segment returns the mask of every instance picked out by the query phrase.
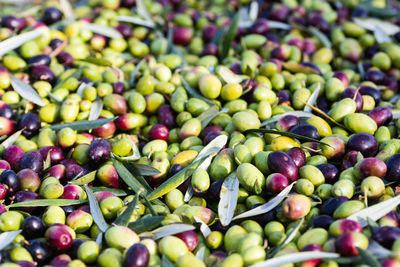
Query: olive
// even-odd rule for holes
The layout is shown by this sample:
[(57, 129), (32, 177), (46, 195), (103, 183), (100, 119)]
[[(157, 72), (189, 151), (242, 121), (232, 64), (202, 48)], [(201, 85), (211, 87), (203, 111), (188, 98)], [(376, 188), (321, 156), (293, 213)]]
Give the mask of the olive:
[(317, 165), (317, 167), (323, 174), (325, 178), (325, 182), (332, 184), (336, 182), (339, 176), (339, 171), (333, 164), (327, 163), (328, 164), (323, 164)]
[(323, 228), (327, 230), (328, 230), (330, 226), (335, 220), (331, 216), (327, 215), (318, 215), (320, 216), (316, 216), (313, 220), (313, 226), (316, 228)]
[(18, 170), (19, 168), (20, 162), (23, 157), (25, 154), (25, 152), (19, 147), (15, 145), (12, 145), (7, 148), (6, 148), (4, 152), (3, 157), (10, 165), (13, 168), (11, 169)]
[(348, 201), (348, 198), (344, 196), (338, 196), (340, 197), (335, 197), (330, 199), (325, 203), (322, 205), (321, 209), (321, 213), (329, 215), (333, 215), (334, 211), (342, 204), (347, 201)]
[(34, 82), (35, 81), (44, 81), (48, 82), (52, 84), (55, 82), (55, 75), (54, 73), (48, 66), (44, 65), (36, 65), (32, 67), (31, 74)]
[(25, 238), (30, 239), (38, 238), (42, 236), (43, 236), (44, 233), (46, 228), (42, 221), (39, 217), (33, 216), (29, 216), (25, 218), (22, 235), (23, 234)]
[(13, 170), (5, 170), (0, 174), (1, 183), (7, 186), (7, 194), (11, 196), (12, 195), (13, 195), (20, 190), (21, 186), (20, 180), (18, 178), (16, 174)]
[(375, 104), (379, 104), (379, 103), (381, 99), (381, 93), (376, 88), (369, 86), (361, 86), (359, 89), (360, 94), (363, 95), (368, 95), (374, 98)]
[(104, 139), (100, 139), (102, 140), (96, 140), (91, 143), (89, 150), (89, 156), (90, 160), (94, 163), (100, 163), (105, 161), (109, 159), (110, 157), (111, 150), (112, 148), (110, 142)]
[(63, 15), (63, 13), (57, 8), (53, 7), (49, 7), (44, 10), (41, 20), (46, 24), (49, 25), (54, 23), (62, 19)]
[(306, 161), (306, 155), (304, 151), (300, 148), (298, 147), (294, 147), (290, 149), (289, 150), (287, 153), (290, 158), (292, 158), (292, 159), (297, 167), (298, 168), (300, 168), (305, 165)]
[[(40, 153), (43, 160), (44, 160), (48, 157), (47, 156), (49, 152), (50, 154), (51, 165), (56, 164), (64, 160), (64, 154), (60, 147), (52, 146), (45, 146), (47, 147), (42, 147), (38, 150)], [(50, 175), (53, 176), (55, 175)]]
[(188, 231), (187, 231), (174, 235), (184, 241), (190, 252), (194, 250), (197, 246), (199, 242), (198, 237), (196, 232), (192, 230)]
[(1, 21), (1, 25), (12, 30), (20, 31), (21, 30), (26, 26), (26, 23), (24, 19), (21, 19), (16, 17), (12, 15), (6, 15), (2, 17)]
[(124, 267), (144, 267), (148, 266), (148, 264), (150, 257), (149, 251), (145, 245), (138, 243), (139, 244), (135, 244), (128, 249), (125, 256), (124, 263)]
[(379, 243), (381, 245), (385, 247), (390, 249), (392, 246), (395, 240), (399, 239), (400, 235), (400, 229), (396, 227), (390, 226), (382, 226), (384, 227), (379, 227), (374, 230), (372, 234), (372, 239)]
[(357, 248), (366, 249), (368, 246), (368, 238), (364, 235), (360, 233), (356, 232), (352, 232), (342, 235), (336, 239), (335, 244), (336, 251), (340, 253), (343, 256), (355, 256), (359, 254)]
[[(66, 67), (72, 67), (74, 63), (74, 59), (72, 55), (70, 53), (63, 51), (57, 55), (57, 58), (58, 62)], [(55, 49), (54, 46), (53, 49)], [(51, 43), (50, 44), (51, 46)]]
[(398, 181), (400, 178), (400, 154), (395, 154), (386, 161), (387, 171), (385, 176), (385, 180), (386, 179), (390, 181)]
[(283, 117), (277, 122), (276, 127), (278, 130), (289, 131), (294, 127), (299, 125), (300, 123), (300, 122), (299, 118), (293, 115), (287, 115)]
[(28, 241), (26, 246), (25, 246), (32, 256), (35, 261), (40, 265), (44, 265), (51, 259), (52, 255), (52, 250), (47, 244), (43, 243), (36, 239), (34, 239)]
[(342, 96), (344, 98), (349, 98), (354, 100), (356, 104), (356, 112), (361, 112), (363, 108), (363, 99), (360, 93), (356, 89), (350, 88), (348, 88), (343, 91)]
[(284, 175), (288, 178), (290, 182), (292, 182), (296, 180), (298, 176), (298, 169), (293, 160), (285, 153), (281, 151), (274, 151), (269, 154), (268, 159), (268, 166), (271, 171), (283, 174)]
[(14, 112), (10, 105), (9, 105), (4, 102), (0, 101), (0, 116), (5, 118), (10, 119), (13, 117), (14, 113)]
[(30, 113), (25, 114), (21, 119), (18, 125), (19, 130), (20, 129), (24, 129), (23, 132), (24, 135), (28, 137), (30, 137), (36, 134), (40, 128), (41, 124), (41, 121), (37, 114), (33, 113), (30, 112)]
[(348, 149), (352, 150), (359, 151), (361, 152), (363, 156), (368, 157), (375, 156), (378, 151), (378, 143), (374, 136), (370, 134), (366, 133), (360, 133), (354, 135), (349, 138), (347, 145)]
[(72, 245), (73, 239), (70, 233), (65, 229), (61, 227), (56, 226), (52, 226), (46, 230), (45, 236), (47, 243), (50, 247), (55, 249), (59, 251), (65, 251), (69, 249)]
[(370, 111), (368, 115), (375, 121), (378, 126), (384, 125), (386, 124), (392, 120), (392, 114), (391, 110), (387, 107), (377, 107)]
[(43, 159), (41, 155), (38, 151), (33, 151), (26, 153), (22, 158), (20, 162), (20, 168), (23, 169), (29, 169), (37, 173), (39, 173), (42, 171), (43, 167)]
[(296, 134), (311, 138), (317, 139), (321, 139), (320, 138), (318, 131), (316, 127), (312, 125), (298, 125), (300, 126), (296, 126), (290, 129), (290, 132)]

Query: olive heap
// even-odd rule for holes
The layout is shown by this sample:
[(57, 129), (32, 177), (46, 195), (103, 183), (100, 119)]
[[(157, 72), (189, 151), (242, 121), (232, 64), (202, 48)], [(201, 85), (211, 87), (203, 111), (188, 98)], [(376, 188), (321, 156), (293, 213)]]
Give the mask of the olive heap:
[(71, 4), (68, 0), (50, 1), (20, 10), (11, 4), (1, 3), (0, 44), (0, 237), (0, 267), (60, 266), (142, 267), (151, 266), (204, 267), (278, 266), (321, 267), (352, 266), (400, 267), (400, 195), (400, 98), (398, 92), (400, 76), (400, 3), (380, 0), (292, 0), (270, 1), (228, 0), (89, 0)]

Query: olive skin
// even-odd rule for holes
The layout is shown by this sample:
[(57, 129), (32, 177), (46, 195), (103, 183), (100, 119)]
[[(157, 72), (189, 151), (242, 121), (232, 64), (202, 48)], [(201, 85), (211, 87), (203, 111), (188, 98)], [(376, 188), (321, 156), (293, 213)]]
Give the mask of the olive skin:
[(323, 174), (325, 178), (325, 182), (331, 184), (335, 183), (337, 181), (339, 174), (339, 170), (332, 164), (326, 163), (328, 164), (323, 164), (317, 165), (317, 167)]
[(29, 240), (27, 245), (25, 246), (32, 256), (35, 261), (40, 265), (44, 265), (51, 259), (52, 255), (52, 248), (50, 248), (47, 244), (43, 243), (36, 239), (32, 239), (34, 240)]
[(30, 239), (37, 238), (43, 236), (44, 233), (46, 228), (45, 227), (45, 226), (40, 218), (35, 216), (27, 216), (29, 217), (25, 218), (23, 229), (23, 234), (25, 238)]
[(365, 157), (371, 157), (375, 156), (378, 151), (378, 143), (374, 136), (370, 134), (366, 133), (360, 133), (354, 135), (348, 140), (347, 147), (350, 150), (360, 151)]
[(285, 153), (281, 151), (274, 151), (269, 154), (268, 159), (268, 166), (271, 171), (274, 172), (280, 173), (284, 175), (288, 178), (290, 182), (297, 180), (298, 176), (298, 169), (296, 165), (292, 159)]
[(355, 256), (359, 254), (357, 248), (358, 247), (362, 249), (366, 249), (368, 246), (368, 238), (364, 235), (360, 233), (354, 232), (353, 232), (342, 235), (336, 239), (335, 244), (336, 251), (342, 255), (343, 256)]
[(5, 185), (7, 186), (7, 194), (10, 195), (10, 196), (15, 194), (21, 187), (21, 183), (16, 174), (13, 170), (6, 170), (2, 172), (0, 176), (0, 182)]
[(110, 143), (108, 140), (102, 139), (100, 140), (96, 140), (91, 143), (89, 150), (89, 156), (90, 160), (94, 163), (100, 163), (105, 161), (109, 159), (112, 148)]
[(65, 251), (69, 249), (72, 245), (73, 239), (70, 233), (65, 229), (57, 226), (53, 226), (53, 227), (48, 228), (45, 234), (47, 243), (50, 247), (59, 251)]
[(30, 137), (37, 133), (40, 128), (41, 124), (41, 121), (38, 115), (34, 113), (28, 113), (24, 115), (19, 122), (18, 127), (20, 129), (24, 129), (23, 132), (24, 135), (28, 137)]
[(391, 248), (395, 240), (399, 239), (400, 237), (400, 229), (396, 227), (390, 226), (385, 226), (375, 229), (372, 235), (372, 239), (379, 243), (381, 245), (389, 249)]
[(365, 158), (358, 162), (354, 167), (354, 172), (353, 172), (357, 178), (363, 178), (371, 176), (376, 176), (382, 178), (384, 177), (387, 171), (387, 165), (381, 160), (377, 158), (371, 157), (369, 158)]
[(199, 242), (198, 237), (195, 231), (191, 230), (190, 231), (186, 231), (175, 235), (177, 237), (183, 240), (187, 246), (189, 251), (192, 252), (197, 246)]
[(334, 212), (340, 205), (349, 200), (347, 197), (343, 196), (339, 196), (339, 197), (332, 198), (322, 205), (321, 209), (321, 213), (329, 215), (333, 215)]
[(292, 159), (297, 167), (298, 168), (300, 168), (305, 165), (306, 161), (306, 157), (305, 153), (301, 148), (297, 147), (294, 147), (290, 149), (289, 150), (287, 153), (290, 158), (292, 158)]
[(139, 244), (135, 244), (128, 249), (126, 253), (123, 266), (126, 267), (144, 267), (148, 266), (150, 255), (148, 250), (146, 246), (142, 244), (138, 243)]
[(43, 168), (43, 159), (41, 155), (38, 151), (32, 151), (27, 153), (22, 157), (22, 158), (20, 162), (20, 168), (23, 169), (30, 169), (37, 173), (41, 172)]
[(390, 181), (396, 181), (400, 180), (400, 154), (395, 154), (386, 161), (387, 171), (385, 176), (385, 180), (386, 179)]

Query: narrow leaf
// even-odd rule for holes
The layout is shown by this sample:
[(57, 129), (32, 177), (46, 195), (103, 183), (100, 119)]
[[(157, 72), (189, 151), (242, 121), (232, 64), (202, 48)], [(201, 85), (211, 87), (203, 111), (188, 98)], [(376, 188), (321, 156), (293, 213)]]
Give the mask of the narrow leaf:
[(357, 248), (357, 249), (362, 258), (367, 265), (371, 267), (381, 267), (381, 265), (377, 259), (367, 251), (362, 249), (358, 247)]
[(98, 234), (95, 241), (100, 247), (102, 246), (103, 236), (103, 232), (102, 232)]
[(15, 240), (15, 238), (23, 231), (21, 230), (18, 230), (14, 231), (10, 231), (2, 232), (0, 235), (0, 251), (2, 251)]
[(153, 216), (147, 215), (134, 222), (129, 223), (128, 226), (129, 228), (133, 230), (138, 234), (145, 232), (151, 231), (152, 230), (159, 226), (164, 218), (166, 217), (162, 216)]
[(123, 38), (121, 34), (116, 30), (115, 29), (110, 27), (97, 24), (90, 23), (84, 25), (83, 28), (92, 32), (96, 34), (102, 35), (109, 38), (114, 38), (116, 39)]
[(232, 21), (223, 39), (222, 40), (222, 51), (221, 58), (223, 59), (227, 57), (230, 49), (232, 47), (232, 43), (236, 35), (238, 28), (240, 17), (240, 12), (237, 12), (232, 20)]
[(216, 73), (227, 83), (239, 83), (243, 81), (244, 79), (244, 78), (238, 75), (233, 72), (228, 68), (224, 66), (219, 66), (217, 69)]
[(145, 178), (141, 175), (139, 171), (136, 167), (136, 163), (130, 162), (123, 162), (124, 165), (131, 173), (143, 186), (147, 191), (148, 192), (154, 191), (153, 190), (148, 183)]
[(217, 153), (224, 147), (227, 142), (228, 138), (226, 135), (220, 135), (214, 139), (208, 144), (203, 148), (197, 156), (195, 160), (196, 161), (207, 157), (210, 155)]
[(250, 210), (236, 216), (231, 220), (234, 220), (250, 217), (262, 214), (264, 214), (272, 210), (282, 202), (290, 192), (295, 183), (294, 181), (293, 183), (288, 186), (283, 190), (275, 197), (270, 201), (262, 205)]
[(90, 111), (88, 120), (91, 121), (97, 120), (98, 119), (103, 108), (103, 103), (102, 99), (98, 98), (92, 103)]
[(112, 158), (112, 162), (120, 178), (136, 193), (137, 193), (142, 190), (146, 195), (147, 191), (143, 186), (128, 170), (123, 164), (123, 163), (114, 158)]
[(101, 231), (104, 232), (107, 230), (108, 226), (105, 220), (101, 211), (98, 203), (92, 191), (89, 187), (85, 186), (84, 187), (84, 188), (87, 194), (89, 202), (90, 210), (90, 212), (92, 216), (94, 221)]
[(208, 126), (208, 125), (213, 119), (219, 115), (219, 114), (228, 112), (230, 110), (226, 108), (225, 108), (220, 111), (217, 105), (214, 105), (202, 113), (196, 118), (200, 120), (200, 121), (203, 129)]
[(115, 219), (114, 223), (115, 225), (126, 226), (128, 225), (132, 215), (138, 203), (138, 201), (141, 191), (139, 191), (135, 196), (133, 200), (127, 205), (127, 207), (122, 214)]
[(203, 100), (210, 105), (214, 105), (215, 103), (212, 102), (212, 101), (207, 98), (206, 98), (203, 96), (188, 84), (186, 80), (182, 78), (182, 82), (184, 86), (185, 89), (191, 97), (198, 98)]
[(125, 190), (121, 189), (110, 188), (100, 187), (88, 187), (94, 192), (109, 192), (117, 196), (126, 196), (127, 194), (127, 192)]
[(185, 193), (184, 198), (184, 202), (189, 202), (193, 196), (194, 192), (193, 188), (191, 184), (190, 183)]
[(363, 78), (365, 74), (364, 66), (363, 66), (362, 62), (358, 62), (357, 65), (358, 70), (360, 74), (361, 78)]
[(389, 8), (378, 8), (374, 6), (371, 2), (372, 1), (366, 1), (364, 2), (360, 2), (359, 6), (366, 9), (370, 15), (385, 18), (383, 19), (393, 18), (397, 18), (399, 17), (399, 13), (397, 9)]
[(43, 170), (46, 170), (51, 167), (51, 153), (52, 149), (50, 149), (47, 154), (46, 158), (43, 164)]
[(304, 222), (304, 217), (303, 217), (290, 232), (282, 242), (268, 254), (267, 258), (271, 258), (277, 253), (285, 246), (291, 242), (295, 237), (299, 231), (300, 229), (300, 228)]
[[(65, 78), (66, 79), (61, 80), (54, 86), (52, 90), (53, 92), (57, 89), (63, 86), (64, 82), (71, 78), (74, 78), (79, 79), (82, 74), (83, 70), (83, 68), (81, 67), (75, 71)], [(79, 92), (79, 87), (78, 90)]]
[(202, 220), (195, 216), (193, 216), (193, 217), (197, 224), (198, 222), (200, 225), (200, 230), (202, 233), (205, 239), (208, 235), (211, 234), (211, 230), (208, 225), (203, 222)]
[(89, 58), (81, 59), (79, 59), (79, 61), (88, 63), (100, 66), (111, 67), (112, 67), (112, 63), (109, 60), (100, 58), (90, 57)]
[(134, 87), (135, 83), (135, 78), (139, 70), (143, 64), (145, 60), (143, 58), (135, 67), (133, 71), (131, 72), (130, 76), (129, 83), (131, 87)]
[(254, 22), (258, 17), (259, 9), (259, 5), (257, 1), (253, 1), (250, 3), (249, 10), (249, 19)]
[(167, 44), (166, 53), (168, 54), (172, 52), (172, 49), (174, 45), (173, 42), (173, 27), (170, 25), (168, 25), (167, 40)]
[(326, 35), (316, 28), (311, 26), (312, 27), (309, 27), (310, 32), (322, 43), (324, 47), (331, 49), (332, 47), (332, 45), (329, 39)]
[(163, 226), (152, 231), (152, 232), (154, 236), (154, 240), (157, 240), (167, 236), (174, 235), (183, 232), (191, 230), (194, 230), (195, 228), (193, 225), (177, 223), (173, 223), (165, 226)]
[(234, 171), (225, 179), (222, 185), (220, 193), (220, 200), (218, 206), (218, 216), (222, 225), (224, 226), (229, 225), (232, 220), (236, 207), (239, 190), (239, 181), (235, 171)]
[[(210, 165), (212, 160), (214, 156), (215, 155), (211, 155), (209, 156), (200, 164), (197, 169), (200, 169), (207, 170)], [(189, 202), (190, 200), (193, 196), (194, 192), (193, 188), (191, 184), (189, 184), (188, 189), (187, 189), (185, 194), (184, 199), (185, 202)]]
[(330, 121), (340, 127), (346, 129), (346, 127), (335, 120), (330, 116), (320, 109), (316, 107), (308, 105), (308, 103), (305, 103), (305, 105), (309, 107), (316, 112), (323, 116)]
[(37, 105), (41, 106), (45, 106), (45, 104), (41, 98), (38, 94), (35, 89), (34, 89), (29, 85), (24, 82), (13, 75), (9, 75), (11, 76), (11, 84), (13, 88), (21, 97), (30, 101)]
[(355, 23), (364, 28), (371, 31), (374, 31), (376, 26), (377, 26), (382, 29), (382, 31), (388, 35), (393, 35), (400, 31), (400, 26), (397, 25), (387, 21), (380, 20), (376, 18), (358, 18), (356, 17), (352, 19)]
[(298, 63), (290, 62), (283, 62), (282, 64), (285, 69), (291, 72), (297, 73), (312, 74), (318, 74), (317, 70), (308, 66), (303, 65)]
[(84, 185), (89, 183), (93, 181), (95, 181), (94, 180), (96, 176), (96, 172), (98, 171), (93, 171), (77, 179), (73, 180), (69, 182), (70, 184), (79, 185)]
[(288, 132), (281, 131), (268, 129), (249, 129), (244, 132), (245, 134), (248, 133), (263, 133), (276, 134), (289, 137), (298, 139), (303, 141), (310, 142), (314, 142), (325, 145), (330, 146), (332, 145), (330, 145), (321, 141), (317, 139), (301, 135)]
[(202, 261), (206, 260), (205, 259), (205, 247), (204, 244), (201, 248), (200, 246), (200, 250), (199, 248), (195, 256)]
[(175, 267), (175, 265), (164, 255), (163, 254), (161, 261), (161, 266), (164, 267)]
[(278, 121), (285, 116), (290, 115), (292, 115), (301, 118), (309, 118), (314, 116), (316, 115), (310, 114), (312, 113), (301, 111), (294, 111), (290, 112), (286, 112), (283, 114), (276, 115), (269, 119), (261, 123), (261, 127), (269, 125), (274, 123)]
[(268, 20), (268, 22), (267, 22), (270, 29), (275, 29), (290, 30), (292, 28), (291, 25), (277, 21)]
[(73, 130), (84, 131), (94, 129), (102, 126), (114, 120), (115, 120), (115, 116), (114, 118), (100, 119), (92, 121), (78, 121), (70, 123), (59, 124), (51, 126), (49, 127), (52, 129), (57, 131), (66, 127), (72, 128)]
[(68, 1), (70, 0), (60, 0), (60, 3), (61, 9), (66, 18), (70, 18), (74, 16), (74, 12), (70, 2)]
[(387, 42), (391, 42), (392, 41), (390, 37), (383, 31), (381, 27), (377, 26), (375, 26), (374, 33), (375, 38), (379, 44)]
[(76, 92), (81, 98), (83, 96), (83, 92), (87, 87), (92, 85), (92, 83), (88, 83), (82, 82), (79, 86)]
[(121, 22), (131, 23), (137, 25), (138, 25), (150, 28), (154, 28), (155, 26), (154, 22), (152, 21), (145, 20), (140, 18), (129, 16), (117, 16), (116, 19)]
[(151, 203), (146, 196), (143, 196), (143, 197), (145, 201), (146, 205), (150, 211), (151, 215), (153, 216), (157, 216), (158, 214), (153, 207)]
[(160, 173), (161, 172), (157, 169), (149, 165), (136, 163), (131, 163), (137, 170), (140, 175), (147, 176), (156, 175)]
[(149, 12), (146, 7), (143, 1), (141, 0), (136, 0), (136, 6), (138, 15), (145, 19), (147, 21), (152, 21), (152, 19)]
[(18, 131), (9, 136), (8, 138), (1, 143), (1, 147), (2, 145), (4, 148), (8, 148), (9, 146), (13, 145), (13, 144), (18, 138), (21, 134), (23, 130), (24, 129), (22, 129)]
[(36, 199), (38, 200), (33, 200), (15, 203), (11, 204), (8, 206), (9, 208), (26, 207), (32, 207), (36, 206), (36, 207), (57, 206), (64, 206), (75, 205), (79, 205), (87, 203), (87, 200), (81, 200), (61, 199)]
[(317, 101), (320, 90), (320, 83), (318, 83), (318, 85), (316, 89), (314, 91), (309, 98), (307, 102), (308, 105), (307, 104), (304, 108), (304, 112), (308, 112), (311, 113), (312, 111), (312, 110), (309, 106), (315, 106), (316, 102)]
[(382, 246), (378, 243), (372, 240), (368, 242), (370, 243), (369, 244), (367, 250), (368, 252), (377, 257), (381, 258), (386, 258), (390, 256), (392, 252), (386, 248)]
[(8, 52), (17, 48), (27, 42), (33, 40), (42, 35), (42, 32), (38, 30), (34, 30), (36, 31), (32, 31), (24, 33), (18, 35), (7, 39), (1, 42), (0, 43), (0, 56), (2, 56)]
[(309, 260), (322, 258), (325, 259), (330, 259), (339, 258), (339, 254), (335, 253), (325, 252), (298, 252), (296, 253), (292, 253), (285, 255), (266, 260), (266, 261), (251, 265), (251, 267), (279, 267), (287, 264), (291, 264), (295, 263)]
[(400, 195), (399, 195), (395, 197), (384, 201), (369, 207), (363, 209), (353, 214), (346, 218), (348, 219), (357, 221), (364, 227), (368, 225), (368, 221), (367, 218), (369, 218), (374, 221), (378, 220), (387, 214), (395, 208), (400, 204)]

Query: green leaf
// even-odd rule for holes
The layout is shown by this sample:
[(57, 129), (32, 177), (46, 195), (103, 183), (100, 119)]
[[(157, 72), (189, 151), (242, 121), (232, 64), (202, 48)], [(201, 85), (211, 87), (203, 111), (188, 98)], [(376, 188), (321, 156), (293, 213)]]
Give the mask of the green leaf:
[(104, 218), (96, 198), (95, 197), (92, 190), (89, 187), (85, 186), (84, 187), (84, 188), (87, 194), (89, 202), (90, 210), (91, 215), (92, 215), (94, 221), (101, 231), (104, 232), (107, 230), (108, 226)]
[(145, 195), (146, 193), (147, 195), (147, 191), (144, 187), (129, 171), (123, 164), (123, 163), (112, 157), (112, 162), (120, 178), (136, 193), (137, 193), (141, 190), (143, 190)]
[(15, 239), (22, 231), (23, 230), (18, 230), (14, 231), (10, 231), (2, 232), (0, 235), (0, 251), (2, 251), (10, 245)]
[(150, 28), (154, 28), (155, 26), (154, 22), (152, 21), (150, 21), (136, 17), (130, 16), (117, 16), (116, 18), (118, 21), (130, 23), (137, 25), (138, 25)]
[(372, 1), (367, 1), (359, 3), (359, 6), (367, 10), (370, 15), (385, 18), (385, 19), (392, 18), (397, 18), (400, 16), (399, 12), (395, 9), (389, 8), (378, 8), (374, 6), (373, 7)]
[(222, 40), (222, 47), (221, 58), (224, 59), (228, 56), (230, 48), (232, 47), (232, 43), (235, 37), (237, 32), (240, 19), (240, 12), (238, 11), (233, 18), (231, 23), (223, 39)]
[(112, 67), (112, 63), (109, 60), (100, 58), (90, 57), (89, 58), (81, 59), (79, 59), (79, 61), (88, 63), (100, 66), (111, 67)]
[(35, 89), (34, 89), (29, 85), (24, 82), (13, 75), (10, 75), (12, 88), (23, 98), (37, 105), (41, 106), (45, 106), (45, 104), (42, 99), (36, 91)]
[(311, 95), (307, 101), (307, 104), (309, 105), (305, 105), (304, 110), (304, 112), (312, 112), (312, 109), (308, 106), (313, 106), (315, 105), (319, 95), (320, 89), (321, 87), (319, 82), (317, 87)]
[(34, 31), (26, 32), (7, 39), (1, 42), (0, 43), (0, 56), (4, 55), (8, 52), (17, 48), (27, 42), (35, 39), (42, 35), (42, 31), (36, 30)]
[(118, 216), (114, 222), (115, 225), (127, 226), (128, 225), (132, 215), (138, 203), (138, 201), (141, 191), (139, 191), (135, 196), (133, 200), (133, 201), (130, 202), (124, 212), (119, 216)]
[(213, 105), (213, 106), (205, 111), (196, 118), (200, 120), (200, 121), (203, 129), (208, 126), (209, 123), (216, 117), (220, 114), (222, 113), (226, 113), (230, 110), (226, 108), (225, 108), (220, 111), (217, 105)]
[(149, 165), (143, 164), (135, 163), (131, 162), (133, 163), (129, 163), (130, 165), (136, 169), (138, 174), (140, 175), (147, 176), (156, 175), (160, 173), (161, 172), (157, 169)]
[(250, 133), (263, 133), (276, 134), (289, 137), (298, 139), (303, 141), (310, 142), (314, 142), (325, 145), (330, 146), (330, 145), (317, 139), (312, 138), (301, 135), (288, 132), (281, 131), (270, 129), (249, 129), (244, 132), (245, 134)]
[(112, 193), (117, 196), (125, 196), (129, 194), (124, 190), (122, 189), (109, 188), (101, 187), (88, 187), (94, 192), (108, 192)]
[(318, 73), (315, 69), (308, 66), (303, 65), (298, 63), (290, 62), (283, 62), (282, 64), (285, 69), (291, 72), (295, 73), (314, 74), (318, 74)]
[(191, 97), (198, 98), (202, 100), (203, 100), (210, 105), (215, 105), (215, 103), (210, 100), (207, 98), (206, 98), (199, 93), (193, 88), (188, 84), (186, 80), (182, 78), (182, 82), (184, 86), (185, 89)]
[(155, 210), (150, 202), (146, 196), (143, 196), (143, 197), (145, 201), (146, 205), (150, 211), (151, 215), (153, 216), (157, 216), (158, 214)]
[(163, 220), (164, 220), (165, 216), (153, 216), (147, 215), (134, 222), (128, 223), (128, 227), (133, 230), (138, 234), (145, 232), (151, 231), (152, 230), (159, 226)]
[(143, 58), (135, 67), (133, 71), (131, 72), (129, 81), (129, 85), (132, 87), (134, 87), (135, 83), (135, 78), (139, 70), (145, 61)]
[(169, 224), (158, 228), (152, 231), (152, 232), (154, 236), (154, 240), (157, 240), (167, 236), (173, 235), (187, 231), (196, 229), (195, 228), (193, 225), (192, 225), (180, 223), (172, 223), (174, 224)]
[(172, 52), (172, 49), (174, 45), (173, 42), (173, 29), (171, 25), (168, 26), (167, 39), (167, 45), (166, 54), (168, 54)]
[(55, 131), (60, 130), (66, 127), (72, 128), (73, 130), (84, 131), (94, 129), (102, 126), (116, 119), (116, 117), (112, 117), (114, 118), (100, 119), (92, 121), (85, 120), (87, 121), (78, 121), (70, 123), (59, 124), (51, 126), (50, 125), (50, 129), (57, 130)]
[(73, 180), (72, 179), (69, 183), (71, 184), (78, 185), (84, 185), (89, 183), (93, 181), (95, 181), (94, 180), (96, 176), (96, 172), (98, 171), (93, 171), (77, 179)]
[(331, 49), (332, 47), (332, 45), (328, 37), (316, 28), (311, 26), (312, 27), (309, 27), (310, 32), (327, 48)]
[(371, 267), (381, 267), (381, 265), (377, 259), (377, 258), (370, 254), (369, 252), (358, 247), (357, 248), (357, 249), (361, 257), (366, 264)]
[(83, 70), (83, 68), (80, 68), (78, 69), (72, 73), (67, 77), (64, 79), (60, 81), (53, 87), (52, 91), (54, 92), (59, 88), (63, 86), (64, 82), (68, 80), (70, 78), (74, 78), (79, 79), (81, 77)]
[(152, 21), (152, 20), (151, 16), (144, 3), (142, 0), (136, 0), (136, 4), (137, 14), (143, 18), (147, 21)]
[(36, 199), (38, 200), (33, 200), (22, 202), (15, 203), (11, 204), (8, 206), (9, 208), (26, 207), (31, 207), (38, 206), (36, 207), (56, 206), (62, 206), (79, 205), (84, 204), (88, 202), (87, 200), (81, 200), (61, 199)]
[(253, 265), (250, 266), (255, 267), (276, 267), (283, 266), (287, 264), (293, 264), (299, 262), (315, 259), (319, 259), (320, 258), (325, 259), (334, 260), (339, 258), (339, 254), (335, 253), (327, 252), (308, 251), (306, 252), (299, 252), (291, 253), (280, 256), (266, 260), (267, 261), (257, 263)]
[(140, 171), (136, 168), (136, 163), (130, 162), (123, 162), (124, 165), (131, 173), (141, 184), (147, 191), (148, 192), (154, 191), (153, 190), (148, 183), (145, 178), (141, 175)]

